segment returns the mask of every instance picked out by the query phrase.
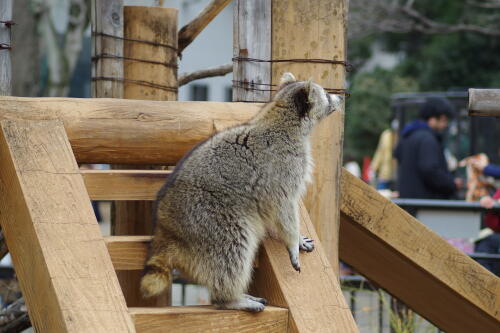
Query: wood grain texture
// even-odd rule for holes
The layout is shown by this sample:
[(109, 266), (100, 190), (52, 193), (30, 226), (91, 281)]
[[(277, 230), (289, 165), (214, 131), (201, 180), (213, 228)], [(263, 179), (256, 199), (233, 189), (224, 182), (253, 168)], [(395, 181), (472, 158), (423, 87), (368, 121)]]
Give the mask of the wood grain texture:
[(342, 196), (341, 211), (340, 258), (364, 275), (400, 299), (418, 313), (432, 322), (446, 332), (497, 332), (500, 318), (500, 279), (484, 268), (394, 204), (377, 193), (374, 189), (343, 169), (341, 185)]
[[(314, 58), (336, 60), (346, 60), (346, 27), (347, 5), (345, 0), (273, 0), (272, 13), (272, 59), (291, 59), (295, 58), (308, 59)], [(313, 175), (313, 183), (309, 186), (304, 201), (310, 217), (323, 244), (334, 269), (338, 274), (338, 240), (339, 218), (339, 182), (342, 159), (343, 136), (344, 126), (344, 113), (343, 108), (321, 122), (314, 131), (312, 137), (312, 147), (315, 164)], [(272, 63), (272, 84), (279, 84), (280, 77), (285, 72), (291, 72), (300, 80), (312, 79), (317, 83), (326, 88), (345, 88), (345, 68), (341, 65), (310, 63), (285, 63)]]
[(301, 220), (301, 234), (311, 238), (315, 240), (315, 249), (312, 253), (300, 253), (301, 272), (296, 272), (291, 265), (287, 251), (284, 245), (274, 240), (265, 241), (259, 256), (259, 266), (254, 275), (254, 280), (252, 288), (253, 294), (268, 299), (272, 305), (288, 308), (290, 313), (289, 332), (334, 332), (345, 333), (358, 331), (350, 310), (343, 296), (338, 278), (333, 270), (324, 250), (322, 243), (318, 238), (304, 205), (301, 204), (300, 216)]
[[(101, 98), (121, 98), (123, 95), (123, 82), (118, 81), (124, 77), (123, 68), (123, 60), (115, 57), (123, 57), (123, 15), (123, 0), (91, 0), (91, 7), (92, 47), (92, 56), (94, 60), (92, 63), (92, 78), (97, 79), (92, 81), (92, 97)], [(112, 78), (119, 79), (115, 81), (102, 78)], [(109, 36), (115, 36), (115, 38)]]
[(469, 91), (469, 101), (468, 108), (470, 116), (491, 116), (500, 117), (500, 89), (474, 89), (470, 88)]
[(178, 35), (179, 55), (203, 30), (232, 0), (212, 0), (203, 10), (198, 16), (185, 26), (179, 31)]
[(101, 200), (105, 201), (118, 200), (127, 200), (131, 201), (136, 200), (155, 200), (157, 193), (168, 177), (173, 172), (166, 170), (81, 170), (87, 191), (91, 200)]
[[(128, 39), (124, 41), (124, 53), (125, 57), (139, 60), (125, 60), (124, 67), (124, 74), (125, 80), (123, 98), (128, 99), (161, 100), (177, 100), (177, 94), (177, 17), (178, 9), (138, 6), (124, 6), (124, 36)], [(111, 232), (116, 235), (148, 235), (153, 233), (152, 215), (153, 207), (153, 202), (137, 201), (128, 202), (120, 201), (114, 203), (112, 210)], [(142, 272), (138, 271), (126, 271), (117, 273), (128, 306), (165, 306), (170, 305), (170, 293), (163, 294), (159, 297), (144, 299), (140, 293), (139, 289)], [(131, 167), (128, 165), (113, 166), (118, 169)], [(151, 165), (144, 168), (155, 169)], [(143, 82), (147, 84), (138, 84), (133, 82)], [(144, 41), (149, 43), (136, 42), (136, 40)]]
[(109, 253), (115, 270), (143, 270), (149, 245), (153, 236), (110, 236), (104, 238)]
[(37, 332), (135, 332), (134, 327), (127, 309), (109, 256), (69, 143), (62, 123), (55, 121), (2, 121), (0, 141), (0, 191), (2, 198), (0, 205), (0, 219), (33, 326)]
[[(234, 7), (233, 20), (233, 57), (239, 57), (260, 59), (267, 60), (271, 59), (271, 21), (272, 1), (264, 0), (237, 0)], [(233, 91), (233, 101), (244, 101), (267, 102), (271, 100), (271, 91), (265, 91), (271, 89), (268, 85), (271, 81), (271, 63), (261, 62), (233, 61), (233, 77), (235, 81), (240, 81), (245, 83), (234, 82)], [(247, 85), (250, 89), (243, 88)]]
[(81, 163), (165, 164), (174, 165), (192, 147), (222, 129), (248, 120), (260, 110), (262, 104), (252, 103), (197, 102), (151, 101), (111, 99), (42, 98), (0, 97), (0, 119), (24, 119), (29, 120), (62, 119), (77, 161)]
[(216, 333), (231, 333), (235, 332), (248, 333), (282, 333), (287, 332), (288, 310), (281, 308), (268, 306), (262, 313), (250, 313), (242, 311), (228, 310), (217, 310), (210, 306), (189, 306), (187, 307), (147, 308), (130, 308), (129, 311), (135, 323), (137, 332), (158, 333), (178, 332), (179, 333)]
[[(12, 85), (12, 75), (11, 52), (9, 49), (0, 49), (0, 96), (5, 95), (11, 95)], [(13, 0), (2, 0), (0, 3), (0, 21), (8, 21), (12, 20), (12, 14)], [(11, 33), (10, 28), (6, 25), (0, 22), (0, 44), (12, 45), (11, 37)]]

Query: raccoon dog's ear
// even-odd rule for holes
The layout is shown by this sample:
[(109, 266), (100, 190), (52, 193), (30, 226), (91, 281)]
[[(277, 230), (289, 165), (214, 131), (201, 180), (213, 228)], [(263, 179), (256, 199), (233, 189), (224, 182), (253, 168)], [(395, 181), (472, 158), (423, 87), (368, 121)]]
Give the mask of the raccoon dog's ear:
[(309, 100), (309, 93), (311, 86), (307, 83), (302, 87), (294, 94), (293, 99), (294, 104), (298, 114), (301, 119), (305, 117), (308, 114), (311, 107), (311, 104)]
[(289, 72), (285, 72), (280, 79), (279, 88), (280, 89), (289, 84), (297, 81), (293, 74)]

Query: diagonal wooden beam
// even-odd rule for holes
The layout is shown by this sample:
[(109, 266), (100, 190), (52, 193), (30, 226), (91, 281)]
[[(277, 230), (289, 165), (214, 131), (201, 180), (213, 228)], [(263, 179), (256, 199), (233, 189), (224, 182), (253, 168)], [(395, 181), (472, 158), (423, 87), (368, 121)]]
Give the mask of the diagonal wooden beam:
[(254, 275), (253, 290), (256, 295), (267, 298), (272, 305), (288, 308), (290, 315), (289, 328), (288, 332), (313, 332), (320, 333), (333, 332), (344, 333), (359, 332), (341, 290), (339, 280), (335, 273), (322, 245), (318, 238), (305, 206), (301, 204), (300, 210), (301, 226), (301, 233), (315, 240), (315, 251), (308, 253), (301, 253), (300, 257), (301, 267), (301, 273), (296, 272), (291, 266), (287, 250), (280, 242), (270, 239), (264, 242), (260, 252), (258, 268)]
[(58, 121), (8, 121), (1, 121), (0, 148), (0, 220), (32, 322), (37, 332), (136, 332), (126, 307), (124, 298), (87, 194), (62, 123)]
[(340, 240), (340, 258), (364, 275), (400, 299), (418, 313), (432, 322), (446, 332), (493, 332), (498, 330), (500, 317), (500, 279), (455, 248), (392, 202), (379, 195), (376, 190), (351, 174), (344, 169), (341, 178), (341, 217)]

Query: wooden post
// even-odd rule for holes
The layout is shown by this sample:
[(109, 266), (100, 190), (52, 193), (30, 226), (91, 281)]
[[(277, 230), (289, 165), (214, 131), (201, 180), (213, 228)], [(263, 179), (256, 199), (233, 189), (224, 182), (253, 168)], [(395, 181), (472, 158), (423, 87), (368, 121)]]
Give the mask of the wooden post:
[(11, 26), (8, 22), (12, 20), (12, 0), (2, 0), (0, 3), (0, 96), (11, 95), (12, 84), (11, 83), (11, 60), (10, 49), (12, 41), (11, 40)]
[(61, 121), (31, 121), (5, 120), (1, 122), (0, 145), (0, 213), (0, 219), (31, 319), (36, 332), (136, 332), (128, 312), (105, 244), (91, 207), (84, 183)]
[[(234, 56), (262, 59), (324, 59), (346, 61), (345, 42), (345, 34), (347, 6), (345, 0), (286, 0), (260, 1), (239, 0), (235, 7)], [(339, 110), (321, 123), (313, 133), (312, 144), (315, 166), (312, 183), (304, 200), (313, 223), (334, 269), (338, 273), (339, 190), (339, 183), (342, 155), (344, 111)], [(234, 80), (247, 82), (249, 89), (235, 87), (233, 97), (235, 101), (268, 101), (270, 97), (267, 84), (278, 84), (283, 72), (291, 72), (300, 80), (311, 79), (326, 88), (344, 88), (345, 80), (345, 69), (342, 65), (296, 62), (264, 63), (241, 61), (236, 61), (234, 65)], [(236, 81), (235, 86), (246, 85)], [(265, 91), (253, 90), (252, 88), (260, 89)]]
[(491, 116), (500, 117), (500, 89), (474, 89), (470, 88), (469, 91), (469, 102), (468, 107), (470, 116)]
[(93, 36), (92, 45), (92, 97), (103, 98), (103, 97), (114, 98), (122, 98), (123, 94), (123, 85), (121, 80), (123, 79), (123, 62), (121, 58), (123, 54), (123, 0), (92, 0), (91, 17), (92, 32)]
[[(124, 98), (129, 99), (164, 100), (177, 100), (177, 9), (169, 8), (126, 6), (124, 10), (124, 35), (126, 39), (124, 43)], [(113, 210), (112, 235), (149, 235), (153, 233), (152, 216), (152, 203), (144, 201), (130, 201), (126, 202), (115, 202)], [(143, 306), (165, 306), (170, 304), (171, 293), (164, 294), (159, 297), (150, 299), (143, 299), (140, 293), (139, 288), (142, 271), (118, 271), (118, 275), (128, 306), (132, 307)], [(130, 168), (130, 165), (117, 168)]]

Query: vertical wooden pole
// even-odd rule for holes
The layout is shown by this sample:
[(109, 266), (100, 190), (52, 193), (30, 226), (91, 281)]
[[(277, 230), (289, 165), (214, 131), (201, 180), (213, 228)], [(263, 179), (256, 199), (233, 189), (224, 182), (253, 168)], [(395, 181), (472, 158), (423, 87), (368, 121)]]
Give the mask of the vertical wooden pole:
[(123, 33), (123, 0), (92, 0), (91, 17), (93, 39), (92, 42), (92, 97), (97, 98), (123, 98), (123, 85), (121, 80), (123, 77), (123, 61), (119, 58), (123, 56)]
[[(345, 0), (287, 0), (259, 1), (239, 0), (235, 8), (234, 56), (264, 59), (312, 59), (345, 60), (345, 34), (347, 7)], [(311, 219), (321, 240), (333, 268), (338, 273), (339, 190), (339, 183), (342, 157), (344, 110), (339, 110), (322, 122), (314, 131), (312, 140), (313, 154), (315, 162), (314, 181), (310, 187), (304, 200)], [(291, 72), (300, 80), (312, 79), (326, 88), (344, 88), (345, 76), (345, 67), (339, 65), (299, 62), (266, 63), (235, 61), (234, 75), (235, 85), (241, 85), (238, 81), (249, 82), (250, 88), (269, 89), (270, 86), (250, 84), (255, 83), (278, 84), (283, 72)], [(233, 93), (234, 101), (269, 101), (269, 93), (248, 89), (234, 88)], [(260, 43), (268, 44), (270, 51), (264, 46)]]
[[(158, 100), (177, 100), (177, 9), (169, 8), (126, 6), (124, 10), (124, 35), (126, 39), (124, 43), (124, 98), (129, 99)], [(130, 201), (126, 202), (115, 202), (114, 206), (112, 226), (112, 233), (116, 235), (147, 235), (152, 234), (152, 202), (142, 201)], [(118, 275), (128, 306), (166, 306), (170, 304), (170, 292), (153, 299), (143, 299), (139, 291), (139, 287), (142, 271), (121, 271)], [(149, 170), (155, 166), (148, 166)]]
[[(0, 91), (0, 96), (4, 96), (11, 95), (11, 90), (12, 86), (11, 81), (11, 59), (10, 50), (11, 42), (10, 25), (7, 23), (0, 23)], [(0, 21), (7, 22), (12, 20), (12, 0), (2, 0), (0, 3)]]

